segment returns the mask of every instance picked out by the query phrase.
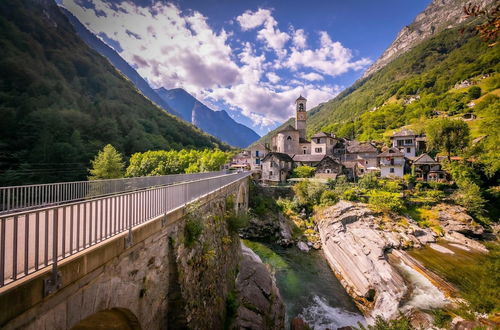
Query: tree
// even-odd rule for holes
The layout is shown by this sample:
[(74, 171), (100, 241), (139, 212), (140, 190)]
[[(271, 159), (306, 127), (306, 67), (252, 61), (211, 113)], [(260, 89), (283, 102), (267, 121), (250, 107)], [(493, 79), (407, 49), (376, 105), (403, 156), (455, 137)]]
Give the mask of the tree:
[(458, 120), (453, 120), (446, 118), (441, 119), (436, 119), (430, 122), (426, 130), (428, 150), (436, 150), (446, 152), (449, 160), (450, 159), (451, 153), (461, 151), (469, 145), (470, 137), (470, 131), (468, 126), (464, 121)]
[(299, 178), (307, 178), (312, 177), (315, 171), (315, 168), (310, 166), (304, 165), (303, 166), (299, 166), (294, 169), (293, 172), (294, 175)]
[(99, 152), (91, 163), (92, 163), (92, 167), (89, 171), (91, 175), (87, 178), (90, 180), (109, 179), (119, 178), (123, 177), (123, 169), (125, 164), (122, 159), (122, 156), (112, 145), (108, 144)]
[(480, 97), (482, 92), (480, 87), (478, 86), (473, 86), (469, 89), (468, 94), (469, 96), (471, 100), (472, 100), (476, 99)]

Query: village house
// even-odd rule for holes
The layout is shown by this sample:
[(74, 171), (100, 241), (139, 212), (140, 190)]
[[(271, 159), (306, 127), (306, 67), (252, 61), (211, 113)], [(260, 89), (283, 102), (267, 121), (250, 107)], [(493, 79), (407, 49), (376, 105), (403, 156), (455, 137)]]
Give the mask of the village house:
[(284, 153), (273, 152), (269, 152), (262, 160), (262, 180), (267, 183), (280, 183), (285, 182), (290, 175), (293, 168), (293, 160), (288, 154)]
[(296, 166), (305, 166), (303, 165), (310, 166), (316, 166), (325, 156), (326, 155), (320, 154), (315, 154), (317, 155), (309, 154), (297, 154), (292, 157), (293, 161)]
[(347, 152), (345, 155), (345, 161), (352, 162), (357, 162), (359, 171), (361, 175), (374, 170), (378, 170), (378, 160), (377, 156), (379, 152), (377, 148), (372, 144), (367, 142), (363, 143), (356, 141), (349, 141), (347, 144)]
[(263, 144), (260, 143), (250, 147), (248, 150), (250, 154), (250, 165), (252, 170), (261, 170), (262, 168), (262, 161), (265, 156), (270, 152), (268, 148)]
[(231, 169), (251, 169), (251, 161), (250, 152), (245, 150), (240, 152), (233, 157), (229, 164), (228, 168)]
[(429, 154), (424, 153), (418, 157), (413, 161), (412, 168), (413, 171), (418, 180), (429, 181), (446, 181), (446, 174), (441, 168), (440, 163), (428, 155)]
[(392, 147), (396, 148), (402, 152), (408, 159), (413, 159), (419, 154), (425, 150), (425, 136), (417, 134), (411, 130), (407, 129), (403, 129), (397, 132), (394, 132), (390, 139), (391, 139)]
[(338, 141), (330, 133), (321, 132), (316, 134), (311, 137), (311, 155), (333, 155), (333, 150)]
[(336, 179), (338, 175), (346, 174), (345, 168), (340, 162), (340, 161), (330, 156), (324, 156), (322, 160), (316, 165), (315, 177), (319, 178)]
[(403, 177), (405, 170), (406, 161), (405, 160), (405, 155), (398, 148), (392, 147), (377, 156), (379, 160), (379, 166), (381, 173), (381, 177)]
[(296, 106), (296, 112), (295, 127), (289, 125), (272, 137), (272, 151), (275, 152), (286, 153), (290, 155), (299, 154), (311, 154), (311, 143), (305, 139), (306, 129), (306, 118), (307, 120), (306, 104), (307, 100), (300, 95), (295, 102)]

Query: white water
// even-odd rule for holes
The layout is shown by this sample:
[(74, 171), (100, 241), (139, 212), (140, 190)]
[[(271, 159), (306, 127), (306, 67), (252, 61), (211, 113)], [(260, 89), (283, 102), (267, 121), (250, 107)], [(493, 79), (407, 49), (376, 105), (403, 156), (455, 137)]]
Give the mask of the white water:
[(403, 306), (403, 310), (407, 310), (412, 308), (423, 309), (440, 308), (447, 304), (448, 302), (443, 293), (436, 287), (424, 276), (412, 268), (403, 263), (402, 262), (399, 266), (401, 270), (413, 285), (414, 287), (410, 300)]
[(315, 295), (313, 298), (312, 304), (304, 308), (299, 316), (301, 318), (312, 328), (315, 330), (334, 329), (345, 326), (357, 326), (359, 321), (366, 326), (365, 320), (361, 315), (349, 312), (341, 308), (332, 307), (327, 303), (325, 299)]

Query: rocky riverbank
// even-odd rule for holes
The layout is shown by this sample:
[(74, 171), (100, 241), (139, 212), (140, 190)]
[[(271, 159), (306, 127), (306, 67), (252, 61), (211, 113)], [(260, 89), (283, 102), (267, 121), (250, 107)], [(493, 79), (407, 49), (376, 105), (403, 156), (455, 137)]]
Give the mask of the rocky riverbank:
[[(438, 276), (411, 262), (410, 258), (403, 249), (435, 243), (439, 235), (430, 228), (421, 228), (411, 218), (395, 216), (390, 218), (385, 215), (375, 213), (364, 204), (342, 201), (335, 205), (322, 210), (315, 215), (325, 255), (332, 269), (343, 285), (366, 316), (372, 318), (379, 315), (385, 318), (393, 318), (397, 317), (404, 302), (409, 300), (415, 286), (402, 276), (401, 271), (391, 263), (387, 256), (389, 252), (396, 251), (397, 261), (415, 269), (449, 296), (452, 289), (442, 282), (440, 286)], [(436, 208), (439, 224), (442, 228), (443, 238), (463, 247), (487, 251), (483, 245), (464, 235), (482, 235), (483, 231), (467, 214), (457, 207), (440, 203)]]

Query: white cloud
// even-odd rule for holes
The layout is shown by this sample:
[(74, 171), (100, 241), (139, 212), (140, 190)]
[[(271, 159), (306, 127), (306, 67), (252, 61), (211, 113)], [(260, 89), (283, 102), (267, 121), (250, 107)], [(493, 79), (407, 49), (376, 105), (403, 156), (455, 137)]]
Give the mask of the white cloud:
[(272, 72), (268, 72), (266, 75), (267, 78), (271, 83), (276, 84), (281, 79), (276, 73)]
[(274, 50), (278, 56), (282, 57), (286, 55), (286, 50), (283, 49), (290, 37), (287, 33), (283, 32), (277, 27), (278, 23), (273, 17), (270, 10), (261, 8), (254, 12), (247, 11), (235, 19), (240, 23), (242, 30), (246, 31), (263, 26), (257, 33), (257, 39), (263, 41), (269, 48)]
[(302, 49), (306, 47), (307, 45), (307, 39), (305, 33), (306, 32), (302, 29), (297, 29), (299, 30), (294, 31), (293, 39), (293, 43), (295, 46), (296, 47)]
[(299, 76), (301, 78), (310, 81), (319, 81), (324, 79), (324, 77), (317, 73), (311, 72), (309, 73), (300, 73)]
[[(81, 22), (87, 22), (87, 27), (96, 34), (103, 34), (110, 36), (120, 44), (123, 51), (119, 53), (125, 60), (136, 67), (138, 72), (156, 87), (161, 86), (168, 88), (182, 87), (192, 92), (205, 88), (214, 88), (235, 83), (240, 77), (239, 67), (232, 58), (232, 48), (227, 44), (228, 34), (223, 30), (217, 33), (209, 27), (204, 16), (198, 12), (182, 13), (174, 4), (157, 2), (150, 7), (141, 7), (125, 1), (120, 3), (111, 3), (100, 0), (93, 1), (95, 9), (88, 9), (80, 6), (77, 0), (63, 0), (62, 4), (76, 16)], [(96, 9), (106, 15), (99, 16), (94, 15)]]
[(339, 42), (333, 42), (326, 31), (320, 31), (320, 47), (314, 50), (310, 49), (306, 49), (302, 50), (294, 47), (283, 66), (296, 70), (301, 67), (311, 68), (327, 75), (333, 76), (337, 76), (351, 70), (361, 70), (371, 63), (371, 59), (365, 58), (352, 62), (353, 56), (351, 49), (346, 48)]

